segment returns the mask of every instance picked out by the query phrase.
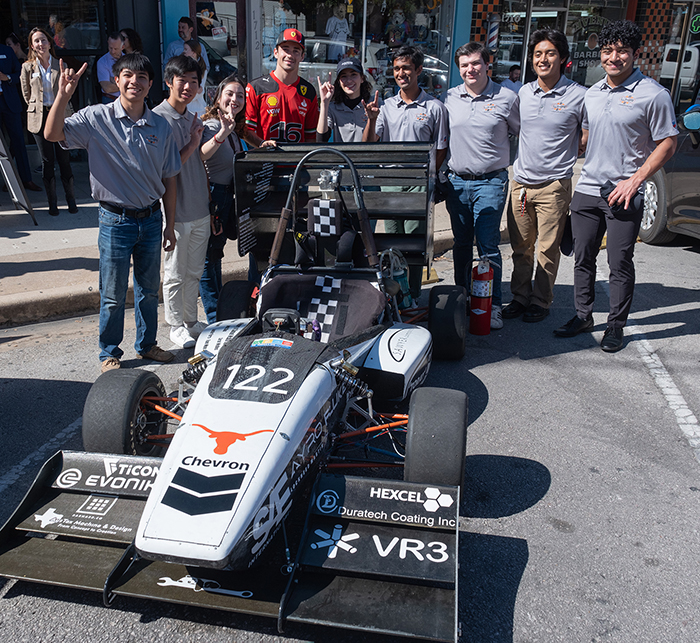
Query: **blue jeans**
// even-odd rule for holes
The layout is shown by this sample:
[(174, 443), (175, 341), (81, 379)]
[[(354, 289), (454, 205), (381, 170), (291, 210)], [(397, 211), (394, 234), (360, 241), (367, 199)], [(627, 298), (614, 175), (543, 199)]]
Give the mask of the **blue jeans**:
[(135, 351), (140, 354), (145, 353), (156, 344), (158, 295), (159, 290), (162, 234), (162, 213), (158, 211), (145, 218), (135, 218), (110, 212), (100, 207), (98, 211), (99, 221), (98, 245), (100, 254), (99, 271), (100, 306), (99, 330), (100, 360), (104, 361), (110, 357), (121, 358), (124, 352), (118, 347), (123, 338), (125, 303), (128, 285), (130, 263), (133, 257), (134, 287), (134, 298), (136, 329)]
[(507, 195), (508, 183), (508, 171), (504, 170), (493, 178), (473, 181), (465, 181), (453, 173), (448, 174), (449, 181), (447, 185), (446, 204), (450, 217), (454, 240), (453, 256), (455, 283), (469, 289), (473, 254), (473, 244), (475, 236), (479, 258), (486, 254), (491, 261), (494, 273), (492, 305), (502, 305), (501, 283), (502, 279), (502, 261), (499, 248), (500, 238), (500, 224)]

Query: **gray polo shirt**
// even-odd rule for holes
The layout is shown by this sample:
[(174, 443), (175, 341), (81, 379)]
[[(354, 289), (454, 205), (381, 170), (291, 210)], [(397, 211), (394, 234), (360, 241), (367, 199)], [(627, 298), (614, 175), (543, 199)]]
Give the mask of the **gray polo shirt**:
[(344, 142), (362, 142), (362, 138), (367, 119), (365, 108), (361, 102), (353, 109), (344, 103), (336, 103), (332, 100), (328, 109), (327, 124), (333, 135), (333, 142), (337, 143)]
[(439, 101), (422, 90), (416, 100), (411, 103), (406, 103), (401, 97), (400, 93), (387, 99), (380, 109), (375, 128), (376, 133), (382, 142), (435, 142), (437, 150), (448, 148), (448, 122), (445, 106)]
[(593, 85), (586, 93), (585, 100), (589, 124), (589, 134), (586, 157), (576, 191), (593, 196), (600, 196), (600, 187), (608, 180), (615, 184), (632, 176), (643, 164), (655, 148), (655, 142), (678, 134), (675, 113), (669, 92), (655, 81), (644, 75), (636, 68), (623, 85), (613, 88), (604, 79)]
[(449, 169), (458, 174), (471, 174), (480, 175), (507, 168), (510, 163), (510, 144), (508, 138), (509, 134), (517, 134), (519, 130), (518, 97), (515, 93), (490, 80), (481, 96), (471, 97), (463, 83), (448, 90), (445, 103), (449, 116), (450, 138), (450, 152)]
[(171, 127), (166, 120), (146, 107), (142, 118), (135, 122), (127, 115), (119, 98), (112, 103), (89, 106), (66, 119), (64, 125), (65, 140), (60, 144), (67, 149), (84, 149), (88, 151), (91, 190), (94, 200), (111, 202), (127, 208), (141, 209), (150, 205), (164, 194), (165, 190), (162, 180), (180, 173), (181, 165), (180, 158)]
[(586, 88), (562, 75), (554, 88), (547, 92), (542, 89), (536, 80), (525, 85), (519, 93), (520, 133), (518, 155), (513, 165), (513, 173), (515, 181), (527, 185), (535, 185), (554, 180), (571, 178), (578, 153), (579, 140), (582, 129), (588, 129), (585, 106)]
[[(209, 198), (206, 171), (197, 149), (182, 165), (182, 169), (177, 178), (177, 201), (175, 217), (175, 222), (183, 223), (197, 220), (209, 215)], [(181, 150), (191, 140), (190, 131), (195, 115), (187, 110), (181, 115), (166, 100), (154, 108), (154, 112), (164, 117), (172, 128), (177, 148)]]
[[(216, 152), (207, 160), (203, 162), (209, 176), (209, 180), (213, 183), (228, 185), (233, 181), (233, 170), (234, 156), (235, 152), (242, 151), (243, 147), (239, 138), (234, 132), (227, 141), (217, 145)], [(212, 139), (220, 131), (221, 127), (220, 121), (216, 119), (209, 119), (204, 122), (204, 130), (202, 140), (202, 144)]]

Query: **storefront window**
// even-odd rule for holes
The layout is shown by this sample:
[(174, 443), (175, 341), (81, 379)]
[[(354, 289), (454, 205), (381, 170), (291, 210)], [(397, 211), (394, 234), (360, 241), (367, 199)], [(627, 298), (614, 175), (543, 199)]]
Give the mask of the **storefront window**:
[(237, 11), (235, 0), (228, 1), (208, 1), (196, 3), (197, 33), (198, 38), (206, 50), (210, 65), (205, 88), (207, 103), (211, 104), (218, 85), (223, 79), (237, 72), (239, 65), (239, 61), (237, 37)]
[(56, 46), (62, 49), (71, 50), (99, 49), (101, 45), (101, 34), (100, 21), (98, 17), (98, 0), (25, 0), (19, 0), (19, 12), (20, 18), (17, 33), (25, 43), (29, 32), (36, 27), (46, 28), (52, 36)]
[(421, 47), (425, 55), (424, 71), (419, 80), (420, 85), (430, 94), (439, 95), (447, 89), (451, 45), (450, 39), (454, 0), (429, 0), (425, 2), (367, 2), (366, 16), (363, 1), (313, 3), (303, 1), (263, 0), (262, 41), (263, 73), (269, 73), (276, 65), (273, 53), (277, 37), (286, 28), (298, 28), (306, 36), (306, 56), (300, 67), (300, 75), (314, 83), (317, 77), (327, 79), (329, 72), (334, 79), (337, 62), (347, 57), (361, 57), (363, 46), (363, 24), (365, 32), (365, 54), (364, 65), (370, 84), (385, 97), (393, 94), (396, 90), (390, 65), (393, 52), (402, 45), (409, 44)]

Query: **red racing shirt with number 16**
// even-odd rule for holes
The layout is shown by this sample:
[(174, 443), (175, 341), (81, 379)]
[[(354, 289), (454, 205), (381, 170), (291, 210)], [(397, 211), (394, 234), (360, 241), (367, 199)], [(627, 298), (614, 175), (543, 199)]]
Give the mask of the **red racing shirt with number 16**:
[(272, 72), (268, 75), (260, 77), (250, 82), (246, 88), (246, 102), (245, 115), (247, 128), (256, 133), (262, 140), (273, 140), (292, 143), (307, 142), (315, 142), (319, 110), (316, 92), (313, 85), (301, 77), (293, 85), (284, 85)]

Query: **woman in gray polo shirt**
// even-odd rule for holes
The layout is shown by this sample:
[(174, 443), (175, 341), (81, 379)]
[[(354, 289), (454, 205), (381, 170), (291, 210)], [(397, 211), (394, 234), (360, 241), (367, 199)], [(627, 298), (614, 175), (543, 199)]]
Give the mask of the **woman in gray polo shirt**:
[(362, 66), (359, 60), (355, 58), (348, 58), (339, 62), (336, 69), (337, 76), (333, 85), (328, 81), (323, 83), (317, 78), (319, 87), (320, 109), (316, 138), (317, 142), (327, 142), (333, 135), (333, 142), (362, 142), (362, 136), (367, 120), (363, 102), (369, 102), (371, 87), (364, 74)]

